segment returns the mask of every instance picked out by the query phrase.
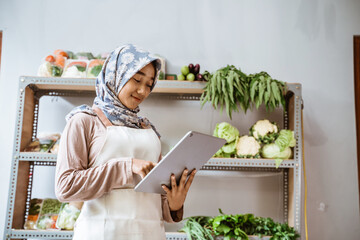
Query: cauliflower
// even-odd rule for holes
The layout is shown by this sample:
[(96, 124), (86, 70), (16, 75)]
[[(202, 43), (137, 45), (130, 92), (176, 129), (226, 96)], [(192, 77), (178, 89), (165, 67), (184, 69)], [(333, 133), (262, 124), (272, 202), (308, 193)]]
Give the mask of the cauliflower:
[(262, 143), (266, 144), (271, 143), (278, 137), (278, 128), (276, 124), (275, 123), (271, 123), (269, 120), (265, 119), (264, 120), (260, 120), (255, 123), (250, 129), (250, 130), (249, 134)]
[(241, 137), (240, 137), (237, 142), (236, 147), (237, 152), (237, 156), (241, 158), (260, 158), (259, 151), (261, 147), (259, 143), (254, 137), (246, 135), (245, 135)]

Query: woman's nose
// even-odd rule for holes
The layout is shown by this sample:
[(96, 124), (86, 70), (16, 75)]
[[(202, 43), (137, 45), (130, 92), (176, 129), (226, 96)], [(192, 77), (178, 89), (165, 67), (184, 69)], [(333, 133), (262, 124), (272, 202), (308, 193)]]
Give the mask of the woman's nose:
[(137, 93), (138, 91), (138, 94), (145, 95), (146, 90), (146, 86), (139, 86), (138, 89)]

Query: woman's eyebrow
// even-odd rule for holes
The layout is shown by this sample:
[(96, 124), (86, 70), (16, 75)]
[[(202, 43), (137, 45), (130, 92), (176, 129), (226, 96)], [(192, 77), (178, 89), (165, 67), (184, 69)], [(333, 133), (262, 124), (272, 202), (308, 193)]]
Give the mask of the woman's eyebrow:
[(140, 71), (137, 72), (137, 73), (144, 76), (151, 78), (153, 80), (155, 79), (152, 77), (148, 77), (150, 76), (144, 75), (146, 74)]

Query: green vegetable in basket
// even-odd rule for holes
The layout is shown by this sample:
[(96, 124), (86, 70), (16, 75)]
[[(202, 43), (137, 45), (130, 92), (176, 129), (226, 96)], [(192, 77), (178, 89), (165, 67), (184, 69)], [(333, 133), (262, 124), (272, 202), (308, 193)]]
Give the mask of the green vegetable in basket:
[(76, 65), (75, 65), (78, 71), (83, 72), (87, 69), (86, 68), (82, 66)]
[(51, 67), (52, 76), (59, 77), (60, 77), (62, 73), (62, 69), (60, 67), (53, 65)]
[(207, 81), (203, 94), (201, 96), (201, 102), (202, 106), (207, 102), (211, 102), (214, 108), (217, 109), (220, 105), (220, 111), (222, 111), (224, 107), (227, 114), (231, 120), (233, 111), (238, 111), (238, 104), (242, 110), (246, 112), (249, 106), (249, 92), (248, 88), (249, 86), (247, 76), (239, 69), (232, 65), (228, 65), (228, 66), (217, 70), (214, 74), (210, 74), (206, 70), (203, 74), (204, 79)]
[(208, 224), (210, 217), (204, 216), (192, 216), (194, 217), (185, 218), (186, 221), (182, 229), (180, 229), (180, 232), (184, 232), (187, 234), (187, 238), (190, 240), (194, 239), (199, 240), (213, 240), (212, 232)]
[(292, 151), (290, 147), (294, 147), (296, 143), (296, 139), (294, 137), (294, 132), (290, 130), (284, 130), (281, 130), (278, 137), (275, 141), (275, 143), (268, 144), (263, 146), (261, 153), (261, 154), (264, 158), (279, 159), (288, 159), (292, 156)]
[(74, 225), (80, 213), (80, 210), (76, 207), (67, 203), (63, 203), (57, 220), (56, 225), (58, 228), (68, 230), (72, 230), (74, 227)]
[(217, 123), (213, 134), (216, 137), (222, 138), (224, 139), (229, 143), (233, 142), (240, 135), (238, 129), (226, 122)]
[(43, 202), (42, 208), (41, 211), (41, 215), (46, 214), (58, 214), (60, 210), (61, 204), (57, 199), (45, 199)]
[(272, 143), (270, 144), (264, 145), (261, 151), (261, 156), (265, 158), (274, 159), (289, 159), (291, 156), (292, 152), (290, 148), (288, 147), (281, 151), (280, 150), (279, 146), (274, 143)]
[(283, 151), (285, 148), (290, 147), (294, 147), (296, 144), (296, 140), (294, 137), (294, 132), (290, 130), (284, 130), (286, 129), (282, 130), (281, 130), (278, 137), (275, 141), (275, 143), (280, 149), (280, 151)]
[(102, 66), (102, 65), (97, 65), (93, 67), (90, 72), (93, 76), (99, 76), (97, 75), (101, 72)]

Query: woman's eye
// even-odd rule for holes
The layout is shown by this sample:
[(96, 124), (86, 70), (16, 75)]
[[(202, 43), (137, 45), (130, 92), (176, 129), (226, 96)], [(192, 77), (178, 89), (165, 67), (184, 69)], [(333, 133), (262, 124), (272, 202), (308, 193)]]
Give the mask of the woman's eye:
[(141, 81), (139, 80), (138, 80), (134, 78), (133, 78), (135, 81), (139, 83)]
[(147, 85), (147, 87), (151, 88), (153, 86), (151, 85)]

